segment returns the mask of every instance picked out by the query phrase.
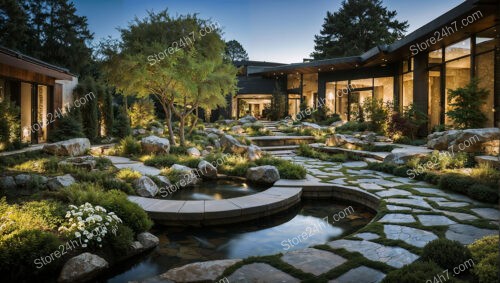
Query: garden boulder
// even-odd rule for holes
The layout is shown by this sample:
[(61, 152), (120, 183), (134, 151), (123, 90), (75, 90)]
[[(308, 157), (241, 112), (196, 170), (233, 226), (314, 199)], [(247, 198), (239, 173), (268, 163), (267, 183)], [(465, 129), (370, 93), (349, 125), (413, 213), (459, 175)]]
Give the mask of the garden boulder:
[(94, 169), (96, 165), (96, 161), (94, 157), (89, 155), (88, 156), (74, 157), (68, 158), (58, 163), (59, 166), (65, 166), (69, 165), (78, 168), (84, 169), (88, 171), (90, 171)]
[(211, 179), (216, 179), (217, 177), (217, 168), (210, 163), (204, 160), (201, 160), (198, 165), (198, 169), (201, 175), (204, 177)]
[(167, 153), (168, 155), (170, 148), (170, 143), (168, 139), (162, 138), (152, 135), (141, 139), (141, 143), (142, 149), (145, 153)]
[(0, 177), (0, 189), (5, 190), (12, 190), (16, 188), (16, 183), (13, 177), (11, 176), (2, 176), (4, 177)]
[(413, 158), (418, 157), (425, 157), (427, 154), (427, 152), (421, 151), (406, 151), (404, 152), (397, 152), (388, 154), (384, 159), (383, 162), (384, 163), (399, 165), (403, 165), (407, 162)]
[(250, 161), (254, 161), (259, 159), (261, 158), (263, 153), (261, 149), (258, 146), (254, 145), (250, 145), (247, 150), (247, 156)]
[(152, 234), (148, 232), (144, 232), (137, 235), (137, 238), (141, 245), (146, 249), (154, 248), (155, 247), (159, 245), (159, 238)]
[(66, 156), (79, 156), (85, 154), (90, 148), (90, 143), (89, 139), (85, 138), (77, 138), (44, 145), (43, 151), (53, 155)]
[(325, 143), (328, 146), (334, 146), (338, 147), (342, 146), (348, 149), (355, 149), (360, 146), (362, 146), (368, 144), (367, 142), (363, 141), (362, 140), (349, 135), (339, 134), (335, 134), (329, 137), (328, 137)]
[(152, 128), (151, 126), (151, 131), (153, 134), (162, 135), (164, 134), (164, 129), (162, 128), (157, 127), (153, 126)]
[(280, 179), (280, 177), (278, 169), (274, 166), (268, 165), (263, 165), (265, 166), (252, 167), (248, 169), (246, 173), (246, 177), (249, 181), (257, 183), (270, 184), (272, 184)]
[(109, 265), (107, 261), (100, 257), (96, 255), (86, 252), (72, 258), (67, 261), (64, 265), (57, 281), (61, 283), (72, 282), (80, 282), (89, 281), (95, 277), (101, 270), (108, 268)]
[(346, 122), (347, 121), (340, 120), (338, 121), (333, 122), (330, 126), (334, 127), (336, 127), (334, 128), (339, 127), (345, 124)]
[(71, 185), (76, 182), (74, 178), (69, 174), (65, 174), (67, 175), (57, 176), (48, 180), (47, 185), (50, 190), (56, 190), (67, 187)]
[(143, 176), (139, 178), (135, 180), (134, 179), (133, 185), (135, 189), (137, 194), (143, 197), (154, 197), (158, 193), (159, 189), (152, 179), (146, 176)]
[(217, 138), (219, 135), (223, 135), (225, 133), (221, 130), (216, 128), (207, 128), (206, 127), (205, 132), (210, 133), (217, 135)]
[(238, 120), (240, 124), (251, 123), (253, 123), (257, 121), (257, 118), (254, 117), (250, 115), (247, 115)]
[(237, 125), (232, 127), (231, 126), (231, 131), (236, 134), (243, 134), (245, 131), (242, 126)]
[(182, 177), (179, 181), (179, 185), (182, 187), (195, 185), (201, 181), (199, 177), (200, 175), (201, 174), (196, 174), (194, 173), (192, 168), (183, 165), (177, 164), (175, 164), (170, 167), (170, 169), (182, 173)]
[(321, 130), (322, 128), (322, 127), (314, 123), (304, 122), (303, 122), (301, 127), (304, 129), (308, 129)]
[(136, 136), (138, 135), (142, 135), (146, 134), (146, 130), (141, 128), (142, 129), (133, 129), (132, 131), (132, 135)]
[(225, 152), (230, 153), (239, 153), (237, 154), (245, 153), (247, 150), (247, 146), (242, 144), (232, 136), (227, 134), (221, 136), (220, 141), (222, 147)]
[(427, 147), (431, 149), (442, 150), (446, 150), (454, 152), (458, 152), (460, 151), (464, 152), (477, 153), (481, 152), (490, 155), (498, 155), (500, 146), (500, 128), (483, 128), (481, 129), (476, 129), (454, 130), (433, 133), (428, 136), (428, 140)]
[(187, 153), (189, 156), (196, 157), (200, 157), (201, 155), (200, 151), (195, 147), (192, 147), (187, 149)]

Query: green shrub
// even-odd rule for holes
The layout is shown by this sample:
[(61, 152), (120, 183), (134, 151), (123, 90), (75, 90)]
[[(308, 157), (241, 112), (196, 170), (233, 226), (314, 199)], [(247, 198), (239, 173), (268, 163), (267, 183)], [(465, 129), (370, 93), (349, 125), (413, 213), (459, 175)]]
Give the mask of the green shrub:
[(168, 168), (167, 169), (163, 169), (161, 172), (161, 174), (167, 177), (171, 183), (171, 184), (175, 184), (180, 182), (184, 177), (185, 173), (183, 171), (175, 170)]
[(325, 161), (336, 162), (344, 162), (348, 159), (349, 155), (345, 153), (333, 154), (332, 155), (322, 152), (320, 152), (312, 148), (310, 145), (306, 144), (300, 144), (298, 151), (297, 149), (297, 154), (301, 156), (313, 158)]
[(51, 132), (49, 130), (48, 141), (54, 142), (76, 138), (86, 137), (84, 136), (81, 114), (79, 109), (73, 109), (75, 110), (68, 111), (58, 119), (58, 125)]
[(0, 242), (0, 274), (7, 276), (7, 280), (13, 282), (27, 282), (35, 280), (38, 276), (55, 272), (61, 267), (63, 261), (59, 261), (54, 257), (55, 261), (47, 265), (42, 264), (40, 257), (45, 257), (58, 250), (61, 242), (54, 234), (38, 230), (31, 229), (27, 230), (17, 230), (7, 235), (2, 235)]
[(446, 239), (437, 239), (430, 242), (424, 247), (421, 258), (425, 261), (432, 261), (439, 265), (441, 268), (450, 270), (471, 259), (471, 254), (469, 250), (463, 245), (459, 242)]
[(6, 97), (0, 101), (0, 152), (5, 150), (12, 149), (13, 145), (20, 142), (21, 127), (20, 126), (21, 124), (19, 120), (20, 116), (20, 108), (18, 107)]
[(114, 252), (120, 255), (124, 255), (130, 248), (131, 243), (134, 241), (134, 231), (128, 227), (122, 224), (119, 224), (116, 231), (116, 235), (110, 233), (111, 237), (107, 238), (107, 241), (109, 241), (109, 244), (112, 248)]
[(443, 275), (447, 279), (446, 282), (453, 283), (459, 282), (451, 276), (449, 278), (444, 274), (442, 269), (435, 263), (431, 262), (425, 262), (417, 261), (411, 264), (406, 265), (400, 269), (389, 272), (386, 277), (382, 281), (382, 283), (411, 283), (428, 282), (428, 280), (434, 281), (435, 278), (439, 278), (438, 275)]
[(496, 203), (498, 199), (498, 190), (496, 190), (488, 186), (481, 184), (474, 184), (468, 188), (467, 193), (471, 198), (484, 202)]
[(120, 142), (118, 148), (119, 146), (119, 152), (123, 155), (133, 155), (141, 153), (141, 146), (140, 142), (136, 141), (132, 136), (128, 136), (123, 139)]
[(123, 168), (125, 169), (121, 169), (116, 175), (116, 177), (120, 179), (130, 183), (143, 176), (142, 175), (140, 172), (127, 168)]
[(493, 236), (487, 236), (483, 238), (476, 241), (470, 245), (468, 247), (472, 255), (475, 265), (472, 271), (472, 273), (478, 277), (480, 283), (489, 283), (498, 282), (498, 275), (499, 265), (498, 261), (499, 253), (498, 246), (499, 248), (499, 238), (498, 234)]
[(364, 122), (352, 121), (347, 122), (341, 126), (336, 128), (336, 132), (339, 133), (358, 132), (362, 132), (367, 130), (368, 128), (368, 124)]
[(184, 155), (169, 154), (167, 155), (162, 155), (152, 156), (145, 160), (144, 163), (145, 165), (157, 167), (157, 168), (170, 167), (175, 164), (180, 164), (192, 168), (197, 168), (198, 164), (201, 160), (199, 157), (195, 157)]
[(464, 87), (461, 87), (453, 90), (451, 89), (448, 90), (448, 105), (450, 106), (450, 110), (446, 112), (447, 116), (452, 119), (457, 127), (465, 129), (470, 128), (482, 128), (488, 119), (484, 112), (483, 105), (485, 105), (489, 95), (489, 90), (480, 87), (478, 78), (472, 78), (469, 84)]
[(112, 166), (112, 162), (107, 158), (103, 157), (95, 157), (96, 163), (96, 169), (101, 170), (105, 170)]
[(453, 173), (449, 173), (447, 174), (443, 174), (441, 178), (439, 183), (439, 187), (444, 190), (456, 191), (465, 194), (467, 193), (469, 187), (470, 187), (476, 183), (476, 181), (472, 178), (468, 176), (464, 176), (460, 174)]
[(105, 179), (99, 182), (106, 191), (114, 190), (118, 190), (123, 192), (127, 194), (128, 195), (134, 195), (135, 191), (132, 186), (128, 183), (116, 179), (110, 178), (109, 179)]
[(181, 146), (171, 146), (170, 149), (169, 154), (179, 155), (180, 154), (184, 155), (187, 154), (187, 147)]
[(132, 105), (128, 111), (128, 115), (130, 118), (132, 128), (142, 128), (146, 129), (154, 122), (156, 118), (155, 113), (155, 107), (153, 101), (149, 99), (140, 99), (132, 104)]
[(280, 174), (280, 178), (287, 179), (304, 179), (307, 173), (306, 169), (302, 166), (294, 163), (287, 160), (280, 159), (278, 158), (265, 156), (255, 162), (259, 166), (266, 165), (270, 165), (275, 166), (278, 170)]
[(377, 99), (369, 97), (363, 101), (363, 111), (366, 116), (367, 120), (368, 120), (369, 130), (381, 133), (385, 132), (387, 126), (388, 114), (392, 111), (393, 107), (392, 103), (388, 102), (389, 103), (384, 103), (383, 99)]

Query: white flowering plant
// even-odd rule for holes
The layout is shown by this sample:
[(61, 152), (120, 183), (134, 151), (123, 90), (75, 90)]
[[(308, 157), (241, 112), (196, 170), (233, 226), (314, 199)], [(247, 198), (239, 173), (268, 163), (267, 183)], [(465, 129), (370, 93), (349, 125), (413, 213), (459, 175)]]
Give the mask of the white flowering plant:
[(66, 234), (70, 237), (75, 237), (80, 240), (81, 246), (84, 248), (90, 245), (95, 245), (102, 247), (103, 239), (107, 236), (110, 231), (116, 235), (116, 231), (119, 223), (123, 221), (113, 212), (107, 212), (102, 206), (94, 206), (88, 202), (78, 207), (73, 205), (68, 206), (70, 208), (65, 217), (68, 222), (59, 228), (59, 231)]

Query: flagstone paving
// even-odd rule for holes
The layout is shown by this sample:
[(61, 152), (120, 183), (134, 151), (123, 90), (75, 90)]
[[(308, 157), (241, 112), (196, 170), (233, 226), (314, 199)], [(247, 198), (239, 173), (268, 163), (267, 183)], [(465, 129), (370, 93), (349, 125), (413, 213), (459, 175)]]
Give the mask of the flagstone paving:
[[(325, 278), (331, 270), (343, 269), (350, 261), (350, 256), (335, 251), (341, 250), (360, 253), (366, 260), (382, 263), (395, 268), (400, 268), (417, 260), (423, 246), (432, 240), (442, 237), (468, 244), (487, 235), (498, 234), (498, 226), (493, 225), (500, 219), (500, 211), (494, 206), (473, 200), (466, 196), (441, 190), (428, 183), (395, 176), (386, 173), (363, 169), (366, 163), (361, 161), (341, 163), (326, 162), (299, 156), (287, 155), (281, 158), (303, 165), (308, 171), (307, 180), (280, 180), (274, 186), (300, 186), (304, 185), (327, 186), (343, 185), (374, 194), (380, 197), (383, 202), (374, 221), (366, 226), (362, 232), (354, 234), (345, 239), (338, 239), (325, 243), (331, 250), (318, 247), (290, 252), (280, 257), (280, 260), (296, 269), (298, 273), (303, 272), (319, 275), (324, 281), (341, 283), (352, 282), (360, 283), (379, 282), (385, 277), (385, 273), (370, 267), (354, 265), (356, 267), (341, 274)], [(231, 282), (272, 282), (301, 282), (297, 278), (266, 263), (251, 263), (242, 266), (226, 278)], [(446, 232), (437, 232), (436, 227), (445, 227)], [(478, 220), (487, 220), (493, 224), (489, 225), (484, 221), (477, 225)], [(391, 244), (387, 246), (387, 240), (392, 240)], [(413, 246), (410, 252), (407, 246)]]

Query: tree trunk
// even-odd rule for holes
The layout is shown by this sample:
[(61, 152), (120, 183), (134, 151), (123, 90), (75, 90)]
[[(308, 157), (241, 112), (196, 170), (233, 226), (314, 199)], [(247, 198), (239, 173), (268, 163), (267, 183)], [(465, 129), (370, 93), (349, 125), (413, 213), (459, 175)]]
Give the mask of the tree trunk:
[(184, 131), (185, 125), (185, 116), (181, 116), (183, 117), (180, 117), (180, 125), (179, 129), (180, 143), (181, 146), (185, 146), (185, 135)]
[(172, 112), (170, 104), (165, 106), (164, 107), (163, 105), (166, 116), (167, 128), (168, 128), (169, 138), (171, 145), (175, 146), (176, 145), (174, 131), (173, 132), (172, 121)]
[(191, 135), (197, 124), (199, 118), (198, 107), (197, 107), (195, 111), (195, 118), (189, 130), (188, 135)]

